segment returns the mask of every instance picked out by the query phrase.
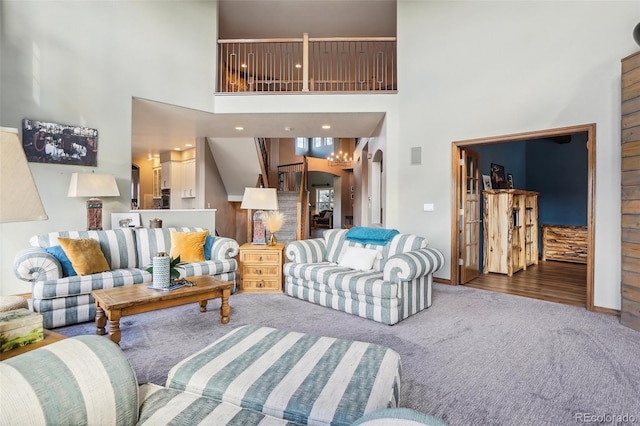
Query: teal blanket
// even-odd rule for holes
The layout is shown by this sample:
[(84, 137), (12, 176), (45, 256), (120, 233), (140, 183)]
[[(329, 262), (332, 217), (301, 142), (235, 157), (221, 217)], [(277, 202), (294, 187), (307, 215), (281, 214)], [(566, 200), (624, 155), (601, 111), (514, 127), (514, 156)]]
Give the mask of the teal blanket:
[(346, 233), (346, 239), (364, 244), (384, 245), (388, 242), (392, 240), (395, 235), (399, 234), (399, 230), (394, 229), (376, 228), (368, 227), (353, 227)]

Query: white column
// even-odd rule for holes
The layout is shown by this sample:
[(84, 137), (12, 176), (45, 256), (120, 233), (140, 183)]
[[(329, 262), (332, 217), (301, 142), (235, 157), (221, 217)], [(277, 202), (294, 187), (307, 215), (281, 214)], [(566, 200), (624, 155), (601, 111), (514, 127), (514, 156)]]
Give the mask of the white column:
[(303, 33), (303, 77), (302, 92), (309, 92), (309, 37), (308, 33)]

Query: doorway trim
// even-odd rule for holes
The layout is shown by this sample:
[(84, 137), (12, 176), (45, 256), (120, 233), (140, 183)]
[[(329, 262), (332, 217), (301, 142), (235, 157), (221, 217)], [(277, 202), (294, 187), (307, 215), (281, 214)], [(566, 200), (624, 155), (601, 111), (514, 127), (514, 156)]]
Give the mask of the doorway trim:
[(451, 220), (452, 225), (450, 263), (451, 267), (450, 276), (452, 285), (458, 285), (460, 281), (459, 266), (460, 253), (459, 234), (460, 230), (458, 221), (459, 209), (458, 204), (460, 183), (459, 178), (459, 161), (461, 148), (479, 145), (521, 141), (571, 135), (577, 133), (587, 133), (588, 165), (587, 194), (588, 198), (587, 213), (587, 272), (586, 295), (586, 310), (594, 311), (594, 294), (595, 208), (596, 140), (596, 123), (580, 125), (497, 136), (457, 141), (452, 142), (452, 197)]

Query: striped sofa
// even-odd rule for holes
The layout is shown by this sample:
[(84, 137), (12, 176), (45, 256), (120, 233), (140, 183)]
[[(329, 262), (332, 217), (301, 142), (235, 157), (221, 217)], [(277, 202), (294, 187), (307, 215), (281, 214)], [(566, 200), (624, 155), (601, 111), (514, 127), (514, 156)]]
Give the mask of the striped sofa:
[[(25, 249), (17, 253), (14, 263), (14, 273), (19, 278), (32, 283), (32, 299), (34, 311), (43, 314), (44, 327), (48, 329), (93, 320), (95, 316), (95, 303), (91, 294), (92, 290), (152, 282), (152, 275), (145, 269), (152, 264), (152, 257), (158, 252), (170, 252), (171, 244), (171, 231), (188, 232), (203, 231), (203, 228), (183, 227), (179, 228), (159, 228), (119, 229), (94, 231), (63, 231), (34, 236), (29, 241), (31, 248)], [(58, 237), (75, 238), (92, 238), (98, 241), (111, 270), (106, 272), (82, 276), (64, 276), (61, 265), (57, 258), (44, 249), (58, 245)], [(239, 246), (235, 240), (223, 237), (215, 237), (211, 249), (210, 258), (203, 262), (190, 262), (182, 266), (181, 275), (185, 277), (204, 275), (212, 275), (219, 279), (232, 282), (236, 282), (237, 261), (233, 258), (238, 254)]]
[[(439, 250), (428, 246), (425, 238), (410, 234), (397, 234), (390, 241), (383, 245), (362, 243), (349, 240), (347, 236), (348, 230), (334, 229), (325, 231), (322, 238), (295, 241), (287, 244), (285, 253), (290, 262), (284, 264), (285, 290), (287, 295), (386, 324), (392, 325), (418, 312), (431, 306), (432, 282), (433, 274), (444, 265), (444, 256)], [(338, 265), (347, 247), (366, 248), (379, 252), (371, 270), (358, 270)]]
[(400, 362), (394, 350), (367, 343), (313, 336), (256, 326), (244, 326), (233, 331), (174, 367), (165, 387), (154, 384), (138, 385), (135, 372), (119, 347), (104, 337), (92, 335), (68, 338), (0, 362), (0, 425), (105, 425), (109, 424), (126, 425), (302, 425), (306, 424), (327, 425), (446, 425), (441, 419), (406, 408), (395, 408), (399, 390)]

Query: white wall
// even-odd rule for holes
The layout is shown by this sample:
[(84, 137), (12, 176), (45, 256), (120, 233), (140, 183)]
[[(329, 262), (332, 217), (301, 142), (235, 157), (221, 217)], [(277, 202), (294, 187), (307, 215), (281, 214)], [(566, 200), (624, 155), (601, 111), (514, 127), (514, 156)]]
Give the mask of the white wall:
[[(451, 219), (451, 141), (589, 123), (597, 123), (595, 306), (620, 309), (620, 59), (638, 50), (630, 34), (640, 18), (640, 1), (398, 1), (398, 95), (373, 95), (217, 96), (214, 112), (386, 112), (383, 134), (370, 135), (375, 140), (383, 137), (386, 186), (385, 226), (424, 235), (449, 258)], [(123, 197), (106, 203), (106, 210), (127, 211), (130, 168), (131, 96), (137, 96), (208, 111), (212, 109), (216, 22), (216, 2), (118, 2), (6, 1), (2, 1), (2, 126), (17, 126), (24, 117), (97, 127), (100, 133), (97, 171), (116, 174)], [(44, 222), (0, 225), (2, 248), (0, 295), (29, 291), (29, 285), (16, 281), (11, 272), (12, 259), (18, 249), (25, 247), (29, 236), (41, 232), (85, 227), (84, 200), (66, 199), (69, 175), (84, 168), (31, 164), (50, 219)], [(423, 165), (410, 166), (410, 148), (423, 147)], [(38, 73), (33, 73), (33, 45), (39, 46)], [(38, 103), (32, 98), (33, 76), (38, 78)], [(434, 213), (421, 211), (423, 202), (435, 203)], [(436, 275), (449, 279), (448, 264)]]
[(16, 279), (12, 271), (13, 259), (17, 251), (28, 246), (29, 237), (38, 233), (86, 228), (85, 200), (66, 197), (71, 172), (85, 172), (110, 173), (116, 176), (121, 196), (116, 199), (105, 199), (103, 217), (108, 225), (111, 211), (128, 211), (130, 207), (131, 139), (131, 101), (135, 96), (207, 110), (212, 110), (214, 88), (217, 10), (215, 2), (189, 1), (122, 2), (104, 1), (81, 2), (75, 1), (5, 1), (1, 3), (2, 20), (1, 37), (2, 49), (0, 125), (10, 127), (20, 127), (22, 118), (27, 118), (96, 128), (99, 132), (97, 168), (29, 163), (49, 217), (48, 221), (6, 224), (0, 225), (0, 295), (31, 292), (30, 284)]
[[(594, 301), (596, 306), (620, 309), (620, 59), (639, 49), (632, 39), (632, 31), (640, 17), (640, 1), (573, 1), (559, 2), (543, 1), (519, 2), (497, 1), (467, 2), (445, 1), (399, 1), (398, 5), (398, 62), (400, 117), (399, 158), (399, 204), (403, 206), (402, 221), (404, 228), (427, 234), (431, 243), (448, 253), (450, 249), (451, 183), (451, 141), (590, 123), (597, 123), (595, 281)], [(410, 146), (423, 146), (423, 166), (410, 166)], [(426, 202), (435, 203), (435, 213), (424, 213), (421, 206)], [(448, 266), (437, 275), (449, 278)]]

